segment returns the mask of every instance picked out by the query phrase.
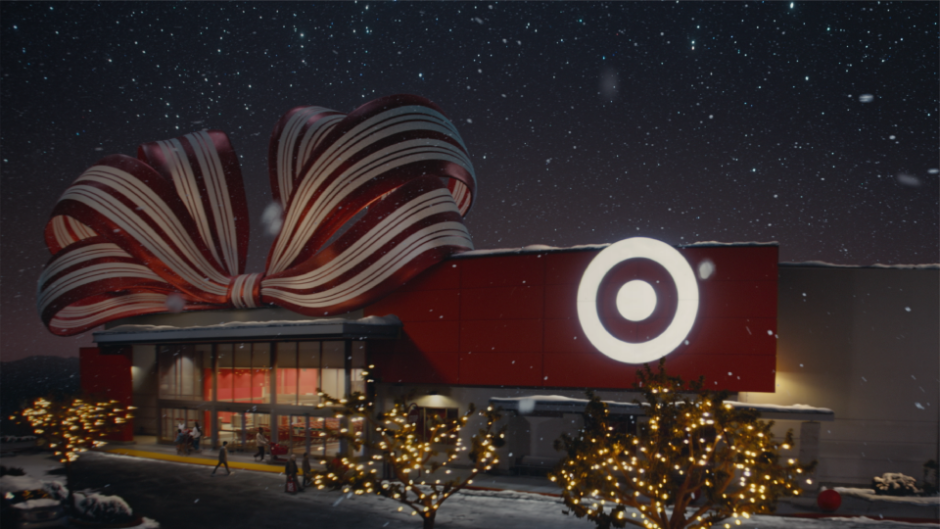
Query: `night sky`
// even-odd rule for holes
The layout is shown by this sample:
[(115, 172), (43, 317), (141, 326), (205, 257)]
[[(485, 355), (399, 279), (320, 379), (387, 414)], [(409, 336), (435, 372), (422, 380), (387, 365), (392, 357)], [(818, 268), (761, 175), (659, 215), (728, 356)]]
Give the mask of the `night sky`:
[(260, 271), (272, 238), (264, 233), (260, 218), (270, 199), (266, 161), (269, 135), (280, 115), (296, 105), (319, 105), (347, 112), (376, 97), (397, 93), (417, 93), (439, 104), (462, 132), (478, 176), (478, 194), (466, 221), (478, 249), (544, 244), (558, 246), (613, 242), (632, 236), (649, 236), (677, 245), (701, 241), (779, 241), (781, 262), (822, 261), (847, 264), (938, 263), (938, 2), (706, 3), (470, 3), (21, 3), (0, 3), (0, 115), (2, 254), (2, 361), (40, 354), (71, 356), (92, 337), (58, 338), (43, 328), (36, 310), (35, 283), (48, 257), (42, 231), (58, 196), (84, 170), (109, 153), (135, 155), (138, 144), (208, 128), (227, 131), (241, 160), (253, 220), (248, 272)]

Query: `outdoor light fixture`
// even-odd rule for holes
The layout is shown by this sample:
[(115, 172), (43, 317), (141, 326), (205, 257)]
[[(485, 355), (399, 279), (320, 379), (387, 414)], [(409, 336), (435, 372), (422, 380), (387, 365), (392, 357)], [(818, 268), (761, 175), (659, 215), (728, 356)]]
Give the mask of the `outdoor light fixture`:
[[(695, 274), (685, 258), (673, 247), (654, 239), (638, 237), (619, 241), (600, 252), (591, 262), (582, 276), (577, 295), (577, 308), (579, 321), (587, 338), (600, 352), (617, 361), (635, 364), (644, 363), (659, 359), (672, 351), (682, 343), (694, 324), (698, 309), (699, 295)], [(675, 284), (678, 298), (676, 311), (671, 323), (660, 335), (646, 342), (630, 343), (613, 336), (602, 324), (597, 310), (597, 298), (600, 285), (607, 273), (620, 263), (634, 258), (644, 258), (656, 262), (666, 270)], [(627, 320), (636, 322), (645, 320), (652, 314), (658, 301), (655, 290), (648, 282), (641, 280), (632, 280), (621, 287), (616, 298), (617, 311)]]

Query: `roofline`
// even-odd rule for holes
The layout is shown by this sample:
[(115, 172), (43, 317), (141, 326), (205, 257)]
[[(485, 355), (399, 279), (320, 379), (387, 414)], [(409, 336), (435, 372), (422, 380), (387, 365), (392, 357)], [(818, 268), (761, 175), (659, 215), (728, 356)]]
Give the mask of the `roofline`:
[(217, 326), (157, 329), (137, 331), (121, 331), (120, 327), (110, 330), (93, 333), (93, 341), (99, 345), (126, 345), (150, 343), (163, 343), (237, 341), (259, 341), (277, 339), (326, 339), (330, 338), (343, 339), (398, 339), (402, 325), (398, 323), (369, 324), (354, 321), (319, 323), (314, 321), (289, 324), (282, 322), (266, 326), (244, 326), (222, 327)]
[[(559, 416), (566, 413), (583, 413), (588, 401), (587, 399), (568, 399), (561, 401), (540, 401), (538, 396), (534, 396), (529, 399), (525, 397), (517, 398), (490, 398), (489, 403), (500, 406), (505, 410), (514, 412), (520, 415), (537, 416)], [(757, 403), (744, 403), (726, 400), (725, 404), (730, 405), (735, 408), (757, 411), (763, 419), (793, 420), (831, 422), (835, 420), (835, 415), (832, 410), (821, 408), (789, 407), (773, 405), (764, 405)], [(646, 408), (643, 404), (611, 401), (604, 401), (612, 415), (646, 416)], [(521, 401), (532, 400), (531, 409), (524, 414), (521, 410)]]

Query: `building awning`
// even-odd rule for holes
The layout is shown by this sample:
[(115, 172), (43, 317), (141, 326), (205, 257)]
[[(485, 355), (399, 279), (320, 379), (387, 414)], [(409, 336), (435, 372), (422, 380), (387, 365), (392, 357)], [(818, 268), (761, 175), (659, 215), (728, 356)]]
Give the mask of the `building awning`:
[(180, 327), (161, 325), (123, 325), (93, 333), (93, 341), (99, 345), (124, 345), (150, 343), (168, 343), (224, 341), (290, 340), (305, 339), (346, 339), (365, 340), (398, 338), (402, 324), (395, 315), (382, 316), (370, 316), (357, 319), (328, 318), (312, 320), (297, 320), (250, 322), (230, 322), (212, 325), (187, 327)]
[[(584, 412), (589, 399), (579, 399), (554, 395), (541, 396), (504, 398), (490, 398), (489, 403), (520, 415), (537, 416), (557, 416), (568, 413), (575, 414)], [(805, 421), (835, 421), (834, 413), (831, 409), (814, 407), (801, 404), (786, 406), (769, 404), (747, 403), (727, 400), (723, 403), (739, 409), (750, 409), (759, 412), (762, 419), (794, 420)], [(641, 416), (646, 415), (646, 405), (633, 402), (604, 401), (611, 415), (626, 415)]]

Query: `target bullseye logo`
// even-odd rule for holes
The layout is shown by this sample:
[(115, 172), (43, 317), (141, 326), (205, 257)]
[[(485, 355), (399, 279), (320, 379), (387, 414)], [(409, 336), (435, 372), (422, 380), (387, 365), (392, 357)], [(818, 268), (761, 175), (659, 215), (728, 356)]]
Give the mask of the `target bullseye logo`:
[[(674, 248), (662, 242), (653, 239), (638, 237), (617, 242), (600, 252), (591, 262), (582, 276), (577, 295), (577, 310), (580, 323), (588, 339), (600, 352), (617, 361), (635, 364), (656, 360), (673, 351), (686, 338), (696, 319), (699, 302), (699, 292), (694, 272), (684, 257)], [(662, 333), (646, 342), (632, 343), (616, 338), (604, 327), (598, 312), (598, 297), (601, 284), (608, 272), (621, 263), (632, 259), (648, 259), (662, 266), (674, 282), (678, 299), (673, 319)], [(616, 308), (622, 317), (632, 322), (641, 322), (653, 313), (659, 301), (654, 287), (646, 281), (637, 279), (628, 282), (619, 289), (616, 298)]]

